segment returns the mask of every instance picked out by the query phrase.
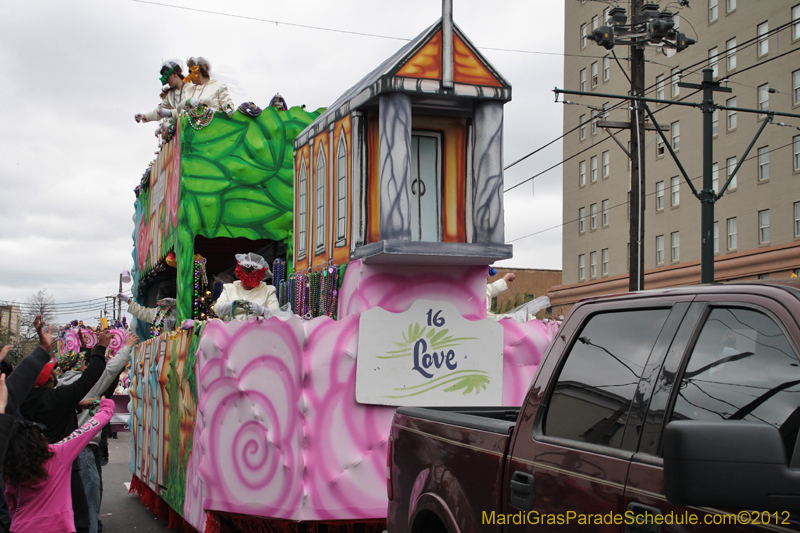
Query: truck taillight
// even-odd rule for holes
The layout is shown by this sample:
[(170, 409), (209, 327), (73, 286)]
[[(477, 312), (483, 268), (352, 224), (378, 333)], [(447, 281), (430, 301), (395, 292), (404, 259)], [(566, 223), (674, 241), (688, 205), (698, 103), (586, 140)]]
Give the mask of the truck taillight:
[(387, 452), (386, 470), (387, 488), (387, 494), (388, 500), (392, 500), (393, 496), (392, 483), (392, 467), (393, 445), (393, 439), (390, 437), (388, 441)]

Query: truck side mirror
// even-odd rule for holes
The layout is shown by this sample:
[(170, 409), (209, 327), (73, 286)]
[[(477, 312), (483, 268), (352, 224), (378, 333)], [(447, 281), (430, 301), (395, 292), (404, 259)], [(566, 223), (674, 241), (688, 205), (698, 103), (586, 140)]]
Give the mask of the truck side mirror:
[(800, 470), (789, 468), (785, 449), (778, 429), (765, 422), (730, 421), (673, 421), (665, 427), (663, 452), (665, 495), (670, 502), (675, 504), (729, 509), (800, 513)]

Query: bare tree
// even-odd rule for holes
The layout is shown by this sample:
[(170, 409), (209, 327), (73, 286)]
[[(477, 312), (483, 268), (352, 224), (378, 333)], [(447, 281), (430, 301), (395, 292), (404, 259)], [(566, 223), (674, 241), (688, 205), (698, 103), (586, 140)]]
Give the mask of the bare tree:
[(37, 315), (41, 315), (46, 324), (50, 324), (55, 325), (57, 316), (55, 302), (53, 297), (47, 293), (47, 289), (43, 289), (28, 298), (23, 306), (21, 330), (21, 336), (25, 339), (38, 339), (38, 335), (34, 326), (34, 320)]

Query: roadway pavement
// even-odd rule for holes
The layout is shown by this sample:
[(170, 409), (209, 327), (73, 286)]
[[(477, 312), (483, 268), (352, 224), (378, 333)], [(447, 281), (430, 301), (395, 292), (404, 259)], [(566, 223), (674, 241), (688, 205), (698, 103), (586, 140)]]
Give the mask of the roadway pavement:
[(131, 449), (129, 432), (118, 432), (118, 439), (109, 439), (109, 463), (103, 470), (104, 493), (100, 513), (104, 533), (156, 531), (161, 532), (168, 532), (167, 521), (160, 521), (140, 503), (136, 494), (129, 494), (127, 485), (131, 480), (130, 463)]

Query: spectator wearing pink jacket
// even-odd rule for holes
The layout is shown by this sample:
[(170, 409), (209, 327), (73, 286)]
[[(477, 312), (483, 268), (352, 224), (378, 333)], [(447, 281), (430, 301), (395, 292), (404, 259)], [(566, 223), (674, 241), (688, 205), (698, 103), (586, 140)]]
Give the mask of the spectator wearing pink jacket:
[(83, 425), (58, 443), (50, 445), (37, 424), (16, 422), (5, 458), (3, 474), (7, 483), (5, 495), (11, 517), (11, 532), (20, 533), (48, 531), (54, 533), (72, 533), (76, 532), (71, 499), (70, 478), (73, 462), (90, 441), (111, 419), (114, 409), (114, 400), (102, 399), (98, 413)]

